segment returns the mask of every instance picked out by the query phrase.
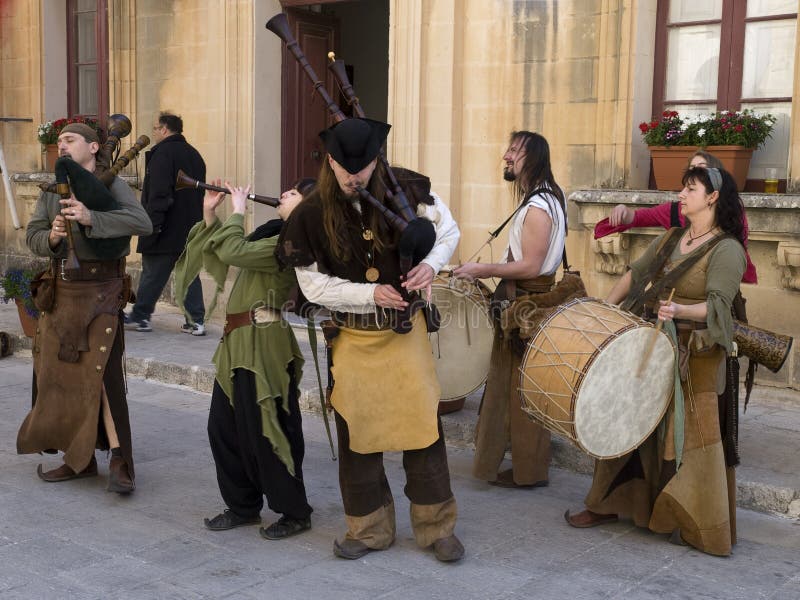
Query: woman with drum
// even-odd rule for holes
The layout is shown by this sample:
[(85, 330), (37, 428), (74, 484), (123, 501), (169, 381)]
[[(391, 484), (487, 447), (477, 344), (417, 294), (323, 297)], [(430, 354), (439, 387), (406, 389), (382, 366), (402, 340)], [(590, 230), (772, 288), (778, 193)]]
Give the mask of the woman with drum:
[[(568, 510), (564, 517), (573, 527), (590, 527), (628, 517), (637, 525), (659, 533), (670, 533), (673, 543), (687, 543), (706, 553), (728, 556), (735, 541), (735, 468), (726, 466), (720, 430), (717, 395), (724, 383), (720, 376), (726, 353), (732, 351), (732, 328), (731, 305), (746, 267), (744, 247), (743, 206), (732, 177), (723, 169), (695, 167), (686, 171), (679, 196), (681, 212), (690, 225), (682, 229), (674, 228), (657, 238), (610, 292), (607, 300), (613, 304), (624, 300), (622, 307), (665, 322), (672, 321), (677, 332), (680, 382), (662, 425), (634, 451), (619, 458), (597, 461), (592, 486), (585, 501), (587, 509), (572, 516)], [(643, 291), (651, 281), (662, 298), (672, 295), (671, 301), (647, 299), (654, 295)]]
[[(512, 133), (509, 146), (503, 157), (505, 163), (504, 179), (513, 183), (514, 191), (520, 202), (512, 220), (505, 262), (487, 264), (476, 262), (465, 263), (454, 270), (456, 276), (468, 278), (502, 278), (492, 302), (504, 306), (532, 294), (549, 292), (554, 284), (554, 275), (562, 260), (566, 231), (565, 199), (552, 174), (549, 145), (546, 139), (538, 133), (521, 131)], [(490, 368), (478, 419), (473, 473), (475, 477), (503, 487), (537, 487), (547, 485), (550, 456), (550, 432), (529, 418), (522, 410), (518, 388), (519, 368), (525, 344), (519, 337), (517, 329), (507, 336), (496, 322)], [(509, 440), (511, 445), (512, 469), (499, 471)]]

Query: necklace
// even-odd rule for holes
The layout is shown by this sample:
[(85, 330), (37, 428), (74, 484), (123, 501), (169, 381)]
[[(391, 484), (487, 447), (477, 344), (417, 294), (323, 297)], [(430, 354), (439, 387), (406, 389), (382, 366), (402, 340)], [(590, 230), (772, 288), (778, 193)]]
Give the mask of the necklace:
[(366, 266), (365, 277), (369, 283), (374, 283), (380, 278), (380, 272), (374, 265), (374, 236), (372, 231), (364, 225), (362, 220), (362, 238), (369, 243), (369, 247), (366, 253)]
[(692, 236), (691, 231), (687, 231), (688, 240), (686, 243), (687, 247), (688, 246), (692, 245), (693, 241), (703, 237), (714, 230), (717, 227), (715, 226), (703, 233), (697, 236)]

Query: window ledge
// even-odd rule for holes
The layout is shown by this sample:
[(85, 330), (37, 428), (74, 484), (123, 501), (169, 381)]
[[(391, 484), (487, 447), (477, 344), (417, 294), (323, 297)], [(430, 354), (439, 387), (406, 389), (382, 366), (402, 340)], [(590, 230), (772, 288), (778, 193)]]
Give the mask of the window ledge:
[[(626, 204), (647, 206), (648, 205), (656, 205), (666, 202), (677, 201), (677, 192), (649, 190), (585, 189), (572, 191), (569, 195), (569, 200), (579, 205), (584, 204)], [(800, 194), (778, 194), (740, 193), (745, 208), (792, 209), (800, 209)]]

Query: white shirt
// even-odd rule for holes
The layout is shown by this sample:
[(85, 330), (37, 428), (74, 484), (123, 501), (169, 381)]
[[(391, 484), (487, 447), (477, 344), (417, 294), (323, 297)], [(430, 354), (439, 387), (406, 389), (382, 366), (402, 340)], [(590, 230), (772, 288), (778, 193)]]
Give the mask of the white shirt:
[(522, 236), (524, 221), (530, 207), (535, 207), (543, 210), (551, 220), (550, 236), (547, 253), (541, 267), (539, 275), (547, 275), (555, 273), (561, 263), (564, 248), (566, 231), (566, 218), (560, 207), (557, 197), (551, 193), (543, 192), (533, 195), (524, 201), (526, 206), (519, 210), (512, 221), (509, 236), (509, 245), (504, 255), (504, 260), (507, 260), (509, 251), (516, 262), (523, 258), (522, 247)]
[[(326, 307), (332, 310), (362, 314), (374, 312), (377, 308), (374, 299), (374, 293), (377, 283), (357, 283), (319, 272), (317, 262), (309, 266), (295, 268), (299, 287), (308, 300)], [(447, 264), (454, 252), (460, 238), (460, 231), (448, 208), (436, 194), (430, 192), (435, 204), (431, 205), (420, 203), (417, 208), (417, 216), (430, 220), (435, 225), (436, 239), (433, 247), (429, 253), (421, 262), (431, 266), (435, 275)]]

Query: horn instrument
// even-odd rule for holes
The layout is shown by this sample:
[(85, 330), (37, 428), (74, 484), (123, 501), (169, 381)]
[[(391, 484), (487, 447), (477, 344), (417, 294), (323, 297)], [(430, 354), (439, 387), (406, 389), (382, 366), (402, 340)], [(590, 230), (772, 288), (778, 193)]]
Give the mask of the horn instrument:
[[(411, 208), (405, 193), (396, 178), (382, 149), (379, 156), (389, 179), (389, 190), (387, 190), (387, 196), (404, 219), (409, 222), (413, 221), (417, 216)], [(344, 62), (335, 58), (335, 54), (329, 51), (328, 56), (331, 62), (327, 66), (334, 75), (342, 92), (358, 117), (366, 118), (365, 113), (347, 75)]]
[(119, 154), (121, 139), (129, 135), (132, 130), (132, 125), (130, 120), (125, 114), (114, 114), (108, 117), (107, 130), (107, 138), (103, 148), (105, 155), (108, 156), (112, 163), (114, 162), (115, 154)]
[[(367, 201), (381, 213), (391, 226), (400, 231), (398, 246), (402, 278), (406, 277), (411, 268), (425, 257), (435, 244), (436, 235), (434, 226), (430, 221), (417, 217), (382, 151), (378, 155), (390, 181), (390, 185), (384, 184), (386, 195), (395, 210), (391, 211), (366, 190), (362, 188), (356, 189), (361, 198)], [(278, 13), (265, 24), (266, 28), (276, 34), (285, 43), (287, 48), (294, 56), (326, 105), (333, 119), (338, 123), (347, 118), (331, 97), (309, 63), (290, 29), (287, 17), (284, 13)], [(409, 292), (406, 288), (398, 287), (399, 293), (410, 303), (401, 313), (398, 323), (393, 329), (398, 333), (408, 333), (411, 329), (410, 316), (421, 307), (418, 294)], [(342, 66), (339, 73), (333, 71), (348, 101), (354, 106), (357, 116), (364, 119), (364, 113)]]
[(123, 169), (140, 153), (143, 148), (150, 144), (150, 140), (148, 136), (142, 134), (136, 141), (133, 146), (115, 160), (110, 169), (100, 174), (98, 178), (108, 187), (119, 173)]
[[(129, 135), (132, 129), (131, 122), (128, 117), (123, 114), (114, 114), (108, 118), (108, 130), (106, 142), (97, 154), (101, 159), (106, 156), (110, 159), (116, 153), (117, 157), (108, 168), (98, 175), (99, 179), (108, 187), (112, 184), (117, 174), (126, 166), (138, 156), (139, 152), (150, 143), (149, 137), (145, 135), (139, 137), (134, 145), (120, 157), (119, 152), (121, 139)], [(59, 193), (55, 183), (43, 183), (39, 185), (40, 189), (46, 192)]]
[[(221, 192), (226, 194), (230, 191), (226, 188), (201, 182), (188, 176), (184, 171), (179, 170), (176, 178), (175, 189), (178, 190), (193, 188)], [(255, 202), (277, 208), (280, 204), (280, 200), (277, 198), (259, 195), (252, 193), (248, 193), (247, 198)]]
[[(327, 91), (303, 52), (290, 29), (286, 15), (282, 13), (278, 13), (267, 22), (265, 27), (280, 38), (298, 62), (312, 83), (316, 91), (326, 105), (332, 117), (337, 123), (348, 118)], [(400, 210), (400, 215), (393, 215), (397, 218), (387, 217), (390, 224), (401, 231), (405, 229), (403, 223), (408, 223), (411, 219), (405, 215), (410, 213), (415, 218), (410, 208), (406, 211)], [(360, 196), (378, 210), (386, 217), (386, 207), (365, 190), (358, 190)], [(384, 164), (389, 172), (388, 164)], [(398, 208), (395, 201), (395, 210)]]

